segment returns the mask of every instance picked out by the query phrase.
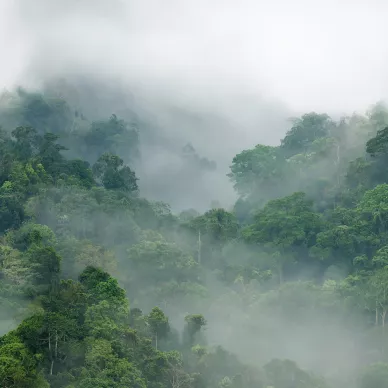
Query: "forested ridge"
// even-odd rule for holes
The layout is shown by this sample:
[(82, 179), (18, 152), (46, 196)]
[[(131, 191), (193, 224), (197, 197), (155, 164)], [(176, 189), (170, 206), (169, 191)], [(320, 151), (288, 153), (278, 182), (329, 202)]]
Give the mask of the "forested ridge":
[[(384, 104), (376, 104), (364, 115), (355, 114), (335, 120), (325, 114), (311, 112), (291, 121), (289, 130), (277, 146), (257, 144), (233, 157), (228, 175), (240, 199), (229, 210), (213, 205), (204, 215), (190, 208), (176, 215), (167, 204), (145, 199), (134, 166), (141, 161), (142, 122), (112, 115), (103, 120), (88, 119), (79, 107), (52, 93), (35, 93), (21, 89), (3, 95), (0, 102), (0, 357), (0, 387), (105, 388), (143, 387), (156, 388), (384, 388), (388, 383), (388, 199), (388, 111)], [(185, 157), (205, 171), (218, 168), (212, 161), (199, 157), (191, 145), (185, 147)]]

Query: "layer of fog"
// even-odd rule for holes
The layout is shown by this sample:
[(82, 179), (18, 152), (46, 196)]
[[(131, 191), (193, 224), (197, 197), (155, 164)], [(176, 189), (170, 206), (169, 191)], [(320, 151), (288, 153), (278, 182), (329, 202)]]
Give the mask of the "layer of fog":
[[(197, 207), (204, 209), (214, 198), (229, 206), (235, 196), (225, 175), (234, 153), (258, 143), (276, 144), (289, 125), (286, 118), (312, 110), (333, 114), (357, 110), (364, 111), (371, 103), (387, 97), (387, 49), (384, 31), (388, 3), (382, 0), (334, 1), (299, 1), (209, 0), (185, 1), (180, 0), (96, 1), (3, 0), (0, 4), (0, 48), (2, 55), (0, 66), (0, 85), (9, 88), (17, 84), (40, 89), (48, 79), (59, 77), (75, 80), (84, 79), (86, 84), (99, 80), (98, 89), (84, 98), (93, 96), (96, 102), (90, 101), (90, 115), (108, 115), (113, 109), (124, 116), (129, 108), (161, 130), (157, 141), (145, 143), (142, 150), (143, 163), (138, 172), (142, 191), (148, 197), (167, 201), (177, 208)], [(299, 332), (288, 332), (285, 325), (272, 325), (271, 344), (257, 352), (258, 342), (253, 340), (257, 327), (245, 333), (237, 318), (222, 326), (219, 318), (209, 315), (209, 334), (213, 340), (225, 344), (231, 350), (254, 359), (256, 353), (295, 358), (305, 366), (314, 368), (320, 362), (343, 363), (345, 359), (354, 367), (357, 355), (341, 327), (326, 332), (332, 341), (319, 337), (316, 345), (310, 341), (324, 328), (317, 326), (312, 337), (305, 329), (312, 326), (308, 320)], [(217, 174), (207, 174), (199, 184), (189, 176), (184, 178), (173, 169), (179, 169), (179, 151), (190, 141), (200, 155), (217, 161)], [(225, 311), (237, 317), (242, 311), (232, 303)], [(339, 352), (340, 337), (345, 349), (344, 353)], [(333, 352), (340, 357), (333, 361)]]
[(168, 0), (162, 2), (154, 0), (130, 1), (85, 0), (79, 1), (17, 0), (2, 3), (3, 38), (2, 51), (11, 54), (2, 65), (2, 77), (18, 79), (15, 69), (21, 72), (28, 67), (34, 75), (46, 76), (51, 74), (82, 70), (101, 75), (119, 75), (125, 79), (135, 79), (140, 87), (149, 91), (160, 90), (165, 97), (199, 103), (205, 98), (204, 105), (211, 109), (215, 102), (207, 97), (213, 93), (221, 95), (219, 89), (247, 90), (284, 101), (290, 108), (300, 111), (313, 110), (344, 110), (363, 109), (367, 105), (387, 95), (386, 86), (387, 50), (384, 46), (384, 16), (388, 8), (388, 4), (381, 0), (336, 1), (298, 0), (291, 3), (285, 0), (278, 0), (270, 2), (247, 0), (206, 0), (190, 1)]
[[(236, 197), (225, 175), (232, 158), (239, 151), (259, 143), (275, 144), (289, 126), (288, 117), (312, 110), (339, 113), (366, 109), (370, 104), (387, 96), (386, 79), (387, 50), (384, 45), (384, 16), (388, 6), (385, 2), (360, 0), (354, 2), (314, 1), (300, 0), (290, 3), (284, 0), (270, 2), (247, 0), (158, 1), (154, 0), (130, 1), (85, 0), (81, 1), (5, 0), (0, 5), (0, 47), (3, 59), (0, 65), (0, 85), (11, 87), (16, 84), (39, 88), (49, 78), (80, 76), (95, 79), (110, 86), (110, 94), (120, 88), (129, 91), (144, 112), (153, 114), (168, 147), (151, 145), (143, 149), (145, 163), (139, 172), (143, 194), (151, 198), (169, 201), (177, 209), (195, 206), (203, 211), (216, 198), (225, 206), (230, 206)], [(190, 141), (199, 154), (217, 162), (217, 173), (207, 174), (193, 184), (186, 173), (186, 180), (174, 173), (179, 163), (178, 151)], [(159, 182), (162, 175), (166, 175), (166, 182)]]

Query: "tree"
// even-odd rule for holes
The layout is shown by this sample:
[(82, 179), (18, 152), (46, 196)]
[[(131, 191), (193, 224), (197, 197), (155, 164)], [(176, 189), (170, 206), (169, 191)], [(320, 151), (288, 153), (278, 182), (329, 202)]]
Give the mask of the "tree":
[(239, 230), (239, 226), (236, 219), (235, 215), (221, 208), (217, 208), (206, 212), (206, 213), (201, 216), (196, 217), (184, 225), (196, 234), (192, 237), (196, 239), (197, 261), (199, 264), (203, 264), (209, 267), (219, 267), (221, 258), (220, 256), (220, 252), (223, 246), (229, 241), (237, 238)]
[(385, 220), (388, 214), (388, 184), (382, 184), (377, 186), (373, 189), (366, 192), (360, 201), (357, 207), (357, 210), (361, 218), (369, 223), (369, 227), (372, 227), (372, 231), (379, 234), (384, 242), (386, 238), (387, 225)]
[(366, 144), (366, 151), (369, 156), (368, 160), (369, 164), (367, 171), (369, 175), (370, 184), (373, 185), (380, 183), (386, 183), (388, 180), (388, 176), (386, 172), (386, 165), (388, 161), (388, 127), (383, 128), (385, 129), (378, 130), (376, 136), (368, 140)]
[(366, 146), (366, 152), (372, 156), (373, 157), (375, 157), (379, 155), (386, 155), (388, 152), (388, 127), (384, 128), (384, 129), (377, 131), (377, 135), (371, 139), (367, 141)]
[(119, 190), (134, 194), (138, 192), (137, 179), (135, 173), (127, 166), (123, 166), (123, 160), (117, 156), (109, 153), (104, 153), (93, 166), (93, 171), (95, 175), (101, 182), (106, 189), (115, 190)]
[(8, 188), (5, 183), (0, 190), (0, 235), (10, 229), (19, 227), (22, 223), (25, 218), (25, 212), (20, 196), (14, 193), (10, 189), (8, 192)]
[(235, 215), (221, 208), (217, 208), (208, 211), (201, 216), (196, 217), (189, 222), (189, 226), (193, 229), (201, 232), (202, 236), (208, 235), (210, 239), (214, 242), (223, 242), (231, 240), (237, 237), (238, 229), (238, 224)]
[(254, 219), (254, 223), (247, 227), (242, 232), (243, 237), (248, 243), (262, 244), (269, 247), (277, 260), (277, 267), (279, 275), (279, 282), (283, 283), (284, 267), (287, 262), (292, 262), (297, 256), (306, 251), (315, 244), (317, 233), (321, 231), (323, 224), (321, 216), (313, 211), (312, 205), (312, 201), (307, 199), (304, 193), (297, 192), (289, 196), (280, 199), (269, 201), (263, 209), (257, 212)]
[(202, 328), (202, 327), (206, 326), (206, 321), (202, 314), (190, 314), (185, 317), (186, 327), (186, 332), (187, 332), (190, 345), (193, 346), (194, 344), (195, 336), (199, 333)]
[(285, 160), (277, 147), (265, 146), (259, 144), (253, 149), (243, 151), (235, 156), (230, 167), (231, 171), (228, 176), (234, 184), (234, 187), (241, 196), (245, 197), (258, 194), (260, 199), (267, 199), (273, 195), (283, 184), (286, 177), (287, 165)]
[[(129, 281), (125, 280), (133, 293), (140, 287), (145, 295), (149, 292), (155, 292), (153, 297), (160, 301), (161, 294), (159, 287), (165, 287), (172, 282), (177, 285), (181, 285), (191, 282), (198, 282), (198, 278), (200, 269), (199, 265), (190, 254), (186, 252), (177, 244), (166, 241), (160, 234), (148, 234), (139, 243), (135, 244), (128, 249), (128, 258), (133, 267), (134, 272)], [(171, 302), (174, 300), (174, 292), (168, 296)]]
[(158, 340), (162, 339), (166, 337), (170, 330), (168, 319), (160, 308), (154, 307), (150, 313), (147, 317), (147, 321), (150, 329), (152, 333), (155, 338), (155, 346), (158, 350)]
[(167, 355), (168, 369), (167, 374), (169, 382), (172, 388), (191, 388), (193, 383), (196, 380), (191, 376), (184, 370), (182, 357), (178, 352), (174, 351), (175, 352), (168, 352)]
[(54, 177), (59, 175), (65, 163), (65, 158), (60, 152), (68, 149), (61, 145), (56, 142), (59, 138), (59, 136), (55, 134), (48, 132), (44, 134), (39, 148), (38, 159), (45, 169), (47, 171)]
[(376, 310), (376, 323), (378, 323), (380, 315), (381, 326), (382, 330), (381, 335), (382, 336), (381, 343), (381, 350), (383, 354), (385, 353), (386, 331), (386, 321), (388, 309), (388, 265), (375, 271), (372, 276), (369, 277), (367, 281), (367, 292), (366, 297), (370, 298)]
[(17, 337), (12, 334), (10, 334), (0, 339), (0, 385), (5, 388), (17, 387), (24, 388), (49, 388), (49, 385), (37, 371), (37, 357), (34, 357)]
[(61, 258), (52, 247), (44, 247), (37, 245), (33, 245), (27, 252), (28, 258), (29, 256), (30, 263), (34, 264), (34, 269), (36, 273), (36, 280), (37, 285), (47, 287), (49, 292), (56, 292), (57, 286), (58, 288), (61, 259)]
[(42, 133), (51, 131), (58, 134), (63, 133), (70, 129), (72, 122), (72, 114), (70, 107), (64, 99), (51, 96), (44, 94), (32, 92), (29, 92), (19, 87), (13, 100), (17, 103), (11, 111), (11, 122), (15, 125), (31, 126), (37, 129)]
[(316, 140), (320, 138), (329, 136), (335, 128), (335, 124), (327, 114), (318, 114), (314, 112), (303, 115), (301, 118), (293, 119), (293, 127), (289, 130), (284, 138), (281, 142), (281, 149), (285, 152), (288, 157), (300, 153), (305, 152), (312, 144)]
[(37, 155), (42, 142), (42, 138), (38, 135), (36, 130), (31, 127), (21, 127), (23, 126), (15, 128), (11, 133), (13, 137), (16, 141), (14, 147), (14, 151), (18, 159), (22, 161), (26, 161), (31, 158)]
[(317, 234), (316, 239), (316, 244), (310, 248), (310, 252), (311, 256), (319, 258), (327, 266), (334, 264), (344, 265), (349, 271), (354, 264), (354, 258), (358, 250), (358, 242), (357, 231), (352, 224), (351, 226), (345, 225), (331, 225), (327, 229)]
[(313, 377), (298, 367), (295, 362), (288, 360), (273, 359), (263, 367), (270, 385), (277, 388), (292, 388), (296, 387), (307, 388), (328, 388), (327, 384), (321, 379)]
[(131, 161), (137, 158), (139, 153), (138, 149), (139, 141), (139, 136), (136, 122), (128, 123), (120, 119), (114, 114), (107, 120), (102, 120), (91, 122), (89, 130), (85, 133), (80, 133), (81, 140), (82, 144), (81, 148), (83, 155), (87, 154), (89, 160), (95, 161), (102, 153), (106, 152), (119, 155), (124, 155)]

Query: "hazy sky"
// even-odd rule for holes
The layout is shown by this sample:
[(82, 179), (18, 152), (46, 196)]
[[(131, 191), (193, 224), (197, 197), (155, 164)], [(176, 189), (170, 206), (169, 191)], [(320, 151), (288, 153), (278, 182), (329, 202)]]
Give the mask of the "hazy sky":
[(32, 81), (35, 75), (55, 74), (76, 69), (119, 76), (135, 81), (144, 89), (166, 93), (180, 101), (202, 101), (210, 96), (216, 98), (236, 91), (259, 94), (268, 99), (279, 99), (295, 111), (315, 110), (344, 111), (362, 110), (377, 100), (387, 98), (388, 46), (385, 41), (385, 28), (388, 2), (383, 0), (273, 0), (269, 1), (251, 0), (132, 0), (125, 1), (107, 0), (0, 0), (0, 86), (9, 86), (18, 81), (23, 71), (29, 70), (28, 80)]
[[(142, 150), (145, 171), (139, 170), (143, 194), (154, 196), (183, 208), (195, 205), (202, 209), (217, 197), (224, 205), (233, 203), (235, 195), (226, 175), (234, 154), (259, 143), (277, 144), (290, 126), (287, 118), (312, 111), (334, 115), (356, 112), (363, 113), (372, 104), (388, 97), (388, 46), (384, 40), (388, 0), (376, 0), (149, 0), (0, 0), (0, 87), (11, 87), (17, 83), (26, 86), (37, 86), (49, 77), (87, 75), (92, 79), (110, 83), (110, 90), (116, 90), (118, 84), (111, 81), (112, 77), (120, 82), (120, 87), (130, 91), (147, 111), (147, 117), (153, 115), (160, 132), (170, 144), (169, 148), (149, 152)], [(171, 173), (171, 180), (176, 183), (172, 192), (163, 180), (158, 183), (157, 177), (176, 169), (179, 150), (189, 141), (200, 154), (217, 162), (217, 173), (206, 177), (206, 184), (197, 186), (207, 188), (208, 193), (187, 188), (187, 181)]]

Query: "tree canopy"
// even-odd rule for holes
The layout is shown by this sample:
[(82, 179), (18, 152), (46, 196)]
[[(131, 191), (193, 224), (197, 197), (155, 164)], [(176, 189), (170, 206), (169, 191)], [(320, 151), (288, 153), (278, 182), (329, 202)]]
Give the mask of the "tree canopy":
[[(114, 114), (104, 119), (87, 120), (80, 107), (46, 93), (30, 93), (20, 88), (0, 114), (0, 387), (105, 388), (137, 387), (142, 388), (383, 388), (388, 378), (388, 334), (386, 329), (388, 306), (388, 180), (387, 167), (388, 110), (380, 103), (364, 114), (334, 120), (324, 113), (309, 112), (294, 120), (278, 146), (256, 144), (232, 158), (229, 176), (239, 198), (233, 207), (223, 209), (217, 202), (202, 214), (189, 204), (189, 208), (176, 215), (169, 205), (143, 197), (142, 182), (135, 173), (141, 160), (142, 127), (136, 120), (128, 121)], [(182, 157), (205, 172), (217, 169), (215, 162), (200, 156), (189, 142), (182, 149)]]

